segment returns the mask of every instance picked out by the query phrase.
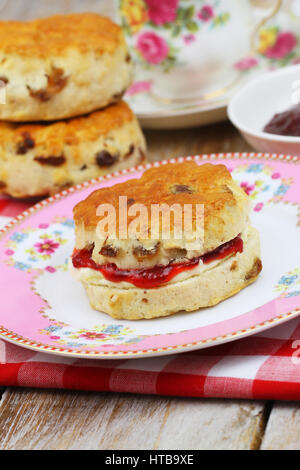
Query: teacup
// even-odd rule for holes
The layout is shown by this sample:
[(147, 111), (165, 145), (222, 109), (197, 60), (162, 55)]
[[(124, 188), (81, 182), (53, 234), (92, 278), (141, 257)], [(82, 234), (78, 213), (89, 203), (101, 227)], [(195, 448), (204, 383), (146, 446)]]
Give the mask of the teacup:
[[(180, 103), (217, 98), (227, 91), (235, 82), (239, 75), (239, 70), (233, 65), (249, 54), (259, 26), (277, 12), (281, 6), (282, 0), (273, 0), (269, 8), (270, 1), (259, 2), (256, 8), (251, 0), (117, 0), (117, 15), (122, 26), (136, 66), (135, 80), (151, 83), (152, 95), (163, 102), (170, 103)], [(261, 3), (265, 8), (260, 8)]]

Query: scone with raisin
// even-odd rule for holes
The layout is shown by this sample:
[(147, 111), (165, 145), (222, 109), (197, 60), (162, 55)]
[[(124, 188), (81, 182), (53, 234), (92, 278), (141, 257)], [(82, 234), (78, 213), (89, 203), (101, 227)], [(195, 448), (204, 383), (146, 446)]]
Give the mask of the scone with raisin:
[[(75, 233), (76, 237), (75, 247), (70, 265), (71, 272), (85, 287), (91, 306), (116, 318), (131, 320), (167, 316), (179, 311), (192, 311), (202, 307), (212, 306), (233, 295), (256, 280), (262, 268), (259, 235), (249, 222), (250, 200), (243, 190), (235, 183), (226, 167), (222, 165), (207, 164), (199, 165), (192, 161), (180, 163), (168, 163), (146, 170), (140, 178), (107, 188), (102, 188), (92, 193), (74, 208)], [(111, 204), (116, 213), (116, 223), (106, 236), (100, 228), (104, 219), (100, 209), (102, 204)], [(187, 230), (178, 231), (178, 220), (175, 216), (176, 210), (181, 214), (190, 214)], [(153, 219), (158, 207), (159, 216)], [(137, 231), (129, 231), (133, 227), (138, 227)], [(193, 212), (185, 212), (187, 206)]]
[(0, 192), (18, 198), (24, 198), (51, 195), (72, 185), (116, 171), (138, 165), (145, 160), (146, 152), (146, 146), (144, 137), (137, 120), (131, 110), (125, 102), (121, 101), (104, 109), (82, 117), (54, 123), (19, 124), (4, 122), (0, 122)]
[(121, 28), (110, 20), (95, 13), (83, 13), (81, 14), (58, 15), (26, 22), (16, 21), (0, 21), (0, 79), (6, 91), (6, 104), (0, 107), (0, 119), (14, 122), (54, 120), (73, 117), (88, 113), (104, 107), (119, 100), (132, 81), (132, 64)]

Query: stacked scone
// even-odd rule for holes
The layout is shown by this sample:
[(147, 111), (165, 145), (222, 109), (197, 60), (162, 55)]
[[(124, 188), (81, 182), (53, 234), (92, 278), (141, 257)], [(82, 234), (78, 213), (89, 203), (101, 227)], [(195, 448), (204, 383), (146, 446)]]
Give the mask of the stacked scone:
[(126, 43), (121, 29), (109, 19), (96, 14), (88, 13), (56, 16), (29, 22), (0, 22), (0, 79), (5, 87), (6, 104), (0, 105), (0, 191), (14, 197), (44, 196), (89, 179), (139, 164), (145, 159), (145, 140), (136, 118), (122, 97), (132, 80), (132, 66)]

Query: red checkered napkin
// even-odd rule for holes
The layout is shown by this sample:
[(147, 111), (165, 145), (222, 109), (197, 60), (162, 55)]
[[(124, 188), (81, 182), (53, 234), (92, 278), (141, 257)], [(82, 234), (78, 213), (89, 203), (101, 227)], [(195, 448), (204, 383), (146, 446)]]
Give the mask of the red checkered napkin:
[[(282, 325), (253, 336), (219, 346), (186, 353), (152, 358), (110, 360), (82, 359), (56, 356), (51, 354), (35, 352), (4, 341), (0, 339), (0, 385), (11, 386), (123, 392), (179, 396), (241, 398), (285, 400), (300, 400), (300, 319), (294, 319)], [(28, 204), (16, 202), (3, 198), (0, 201), (0, 225), (4, 225), (13, 217), (28, 208)]]

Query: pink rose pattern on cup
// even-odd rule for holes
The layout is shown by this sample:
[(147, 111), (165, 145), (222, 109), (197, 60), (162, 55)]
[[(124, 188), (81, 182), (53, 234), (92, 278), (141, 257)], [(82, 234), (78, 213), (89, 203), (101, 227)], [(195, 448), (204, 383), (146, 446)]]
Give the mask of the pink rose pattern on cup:
[(282, 59), (291, 53), (292, 53), (296, 46), (298, 41), (296, 37), (293, 33), (287, 32), (280, 32), (277, 36), (276, 40), (274, 45), (268, 48), (265, 54), (268, 58), (273, 59)]
[(165, 1), (157, 0), (145, 0), (148, 7), (148, 15), (150, 20), (156, 25), (163, 25), (163, 24), (175, 21), (176, 17), (176, 13), (178, 5), (178, 0), (163, 0)]
[(149, 92), (151, 89), (151, 82), (149, 81), (144, 80), (142, 81), (137, 81), (132, 84), (127, 91), (127, 93), (129, 96), (133, 96), (139, 93)]
[(199, 19), (206, 22), (207, 21), (214, 17), (214, 10), (212, 6), (208, 5), (204, 5), (201, 9), (197, 16), (198, 16)]
[[(218, 0), (200, 0), (196, 2), (173, 0), (119, 0), (123, 31), (133, 42), (132, 51), (135, 61), (146, 70), (150, 70), (155, 66), (161, 66), (166, 73), (178, 62), (178, 55), (185, 48), (190, 46), (196, 39), (197, 32), (205, 28), (208, 33), (218, 27), (224, 26), (230, 19), (230, 13), (223, 10)], [(240, 72), (247, 73), (253, 70), (272, 70), (290, 64), (296, 64), (300, 62), (300, 36), (278, 24), (271, 24), (277, 21), (276, 15), (273, 20), (262, 26), (257, 35), (256, 48), (253, 53), (241, 59), (234, 64), (234, 68)], [(144, 93), (150, 93), (152, 81), (135, 82), (128, 92), (128, 96)]]
[(151, 64), (159, 64), (163, 62), (167, 57), (169, 52), (169, 48), (166, 40), (162, 37), (153, 32), (145, 32), (139, 36), (136, 45), (137, 50), (141, 53), (142, 56), (145, 61)]
[(242, 71), (247, 71), (260, 66), (264, 65), (271, 70), (275, 68), (282, 67), (291, 64), (299, 63), (300, 59), (300, 37), (293, 32), (280, 29), (279, 25), (262, 28), (259, 32), (255, 55), (243, 58), (235, 64), (235, 69)]
[(259, 62), (258, 61), (255, 57), (247, 57), (239, 61), (235, 64), (235, 68), (241, 71), (249, 70), (250, 69), (258, 65)]
[[(120, 0), (120, 10), (123, 30), (127, 36), (134, 39), (133, 51), (135, 60), (146, 69), (159, 65), (167, 72), (177, 63), (177, 57), (179, 52), (185, 47), (194, 42), (196, 38), (195, 34), (204, 27), (208, 31), (226, 24), (230, 18), (230, 13), (221, 9), (217, 0), (209, 2), (199, 0), (199, 7), (197, 3), (185, 2), (179, 2), (179, 0)], [(136, 89), (133, 94), (145, 92), (145, 88), (138, 91)]]

